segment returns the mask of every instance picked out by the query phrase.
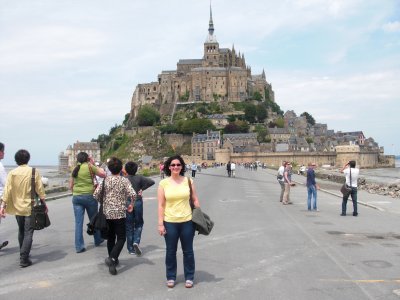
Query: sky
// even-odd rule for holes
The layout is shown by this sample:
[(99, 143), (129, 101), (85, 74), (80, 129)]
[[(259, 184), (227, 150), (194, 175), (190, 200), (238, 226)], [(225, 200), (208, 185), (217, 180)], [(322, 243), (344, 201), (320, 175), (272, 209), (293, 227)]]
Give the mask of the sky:
[[(131, 98), (137, 84), (155, 81), (162, 70), (174, 70), (179, 59), (202, 58), (204, 43), (208, 34), (210, 0), (84, 0), (17, 0), (0, 0), (0, 141), (6, 145), (4, 165), (13, 165), (15, 151), (24, 148), (31, 153), (30, 165), (58, 165), (58, 154), (77, 141), (87, 141), (109, 131), (115, 124), (121, 124), (126, 113), (130, 111)], [(310, 113), (318, 123), (324, 123), (336, 131), (362, 131), (366, 137), (373, 137), (385, 150), (385, 154), (400, 154), (400, 142), (397, 132), (400, 122), (400, 0), (262, 0), (212, 0), (212, 6), (215, 35), (221, 47), (232, 48), (243, 53), (254, 74), (260, 74), (265, 70), (267, 81), (272, 84), (276, 101), (283, 111), (293, 110), (299, 115), (304, 112)]]

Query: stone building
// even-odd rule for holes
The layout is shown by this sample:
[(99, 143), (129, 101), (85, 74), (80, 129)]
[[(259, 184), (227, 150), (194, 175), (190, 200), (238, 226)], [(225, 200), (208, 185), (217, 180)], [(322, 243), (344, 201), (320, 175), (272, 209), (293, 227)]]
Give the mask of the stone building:
[(203, 160), (215, 160), (215, 151), (220, 148), (221, 135), (219, 131), (207, 131), (207, 134), (193, 134), (191, 145), (192, 149), (192, 157), (197, 158)]
[[(78, 141), (72, 145), (74, 146), (69, 145), (64, 153), (59, 154), (59, 169), (63, 168), (64, 169), (71, 169), (75, 166), (77, 162), (76, 157), (79, 152), (84, 152), (88, 153), (88, 155), (92, 157), (95, 162), (101, 162), (101, 152), (99, 144), (95, 142), (80, 142)], [(67, 166), (65, 165), (67, 160)]]
[(266, 80), (265, 72), (259, 75), (251, 75), (251, 69), (246, 63), (244, 54), (236, 51), (233, 45), (231, 49), (227, 48), (221, 48), (214, 33), (214, 25), (210, 6), (210, 14), (208, 34), (203, 46), (203, 57), (200, 59), (179, 59), (176, 70), (163, 71), (159, 74), (157, 82), (138, 84), (132, 96), (130, 119), (128, 123), (131, 124), (136, 118), (139, 110), (141, 106), (148, 104), (156, 108), (163, 115), (172, 115), (176, 104), (180, 102), (206, 102), (219, 101), (227, 103), (244, 101), (250, 96), (257, 91), (264, 97), (266, 93), (270, 99), (274, 102), (274, 93), (271, 85)]

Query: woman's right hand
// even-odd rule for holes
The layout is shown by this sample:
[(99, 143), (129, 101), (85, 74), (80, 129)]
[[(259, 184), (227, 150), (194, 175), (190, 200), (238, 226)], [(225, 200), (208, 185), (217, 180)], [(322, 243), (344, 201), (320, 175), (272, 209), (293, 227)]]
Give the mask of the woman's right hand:
[(161, 236), (163, 236), (167, 233), (166, 232), (164, 225), (158, 225), (158, 231)]

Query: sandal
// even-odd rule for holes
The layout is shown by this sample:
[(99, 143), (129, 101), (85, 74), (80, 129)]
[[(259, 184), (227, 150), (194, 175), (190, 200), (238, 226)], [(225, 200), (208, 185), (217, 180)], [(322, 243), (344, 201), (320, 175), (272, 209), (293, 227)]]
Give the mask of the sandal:
[(173, 280), (168, 280), (167, 283), (167, 287), (170, 288), (174, 288), (175, 284), (175, 281)]
[(191, 280), (186, 280), (185, 285), (186, 288), (192, 288), (193, 286), (193, 281)]
[(0, 246), (0, 250), (8, 245), (8, 241), (4, 241)]

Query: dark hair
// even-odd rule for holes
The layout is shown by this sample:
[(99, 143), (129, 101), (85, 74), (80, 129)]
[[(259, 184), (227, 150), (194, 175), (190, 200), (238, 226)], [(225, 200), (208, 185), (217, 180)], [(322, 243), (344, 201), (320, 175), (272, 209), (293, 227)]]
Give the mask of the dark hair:
[(5, 147), (3, 143), (0, 142), (0, 151), (3, 152), (4, 152), (4, 147)]
[(110, 171), (113, 175), (116, 175), (120, 173), (122, 169), (122, 161), (119, 159), (115, 157), (111, 157), (108, 163), (107, 162), (107, 166)]
[(89, 161), (89, 155), (85, 152), (79, 152), (77, 155), (77, 160), (78, 164), (74, 169), (71, 176), (75, 178), (76, 178), (80, 169), (81, 164), (82, 164)]
[(350, 168), (355, 168), (356, 166), (356, 161), (352, 160), (353, 161), (349, 161)]
[(125, 171), (130, 175), (134, 176), (136, 174), (138, 167), (138, 165), (134, 162), (130, 161), (125, 164)]
[(15, 160), (18, 166), (26, 164), (28, 164), (28, 163), (30, 159), (30, 155), (28, 151), (24, 149), (20, 149), (22, 150), (18, 150), (15, 155)]
[(165, 161), (164, 166), (164, 172), (167, 176), (171, 176), (171, 170), (169, 169), (170, 165), (173, 160), (179, 160), (182, 166), (180, 173), (181, 176), (184, 176), (184, 174), (186, 171), (186, 165), (183, 159), (180, 155), (175, 155), (170, 157)]

